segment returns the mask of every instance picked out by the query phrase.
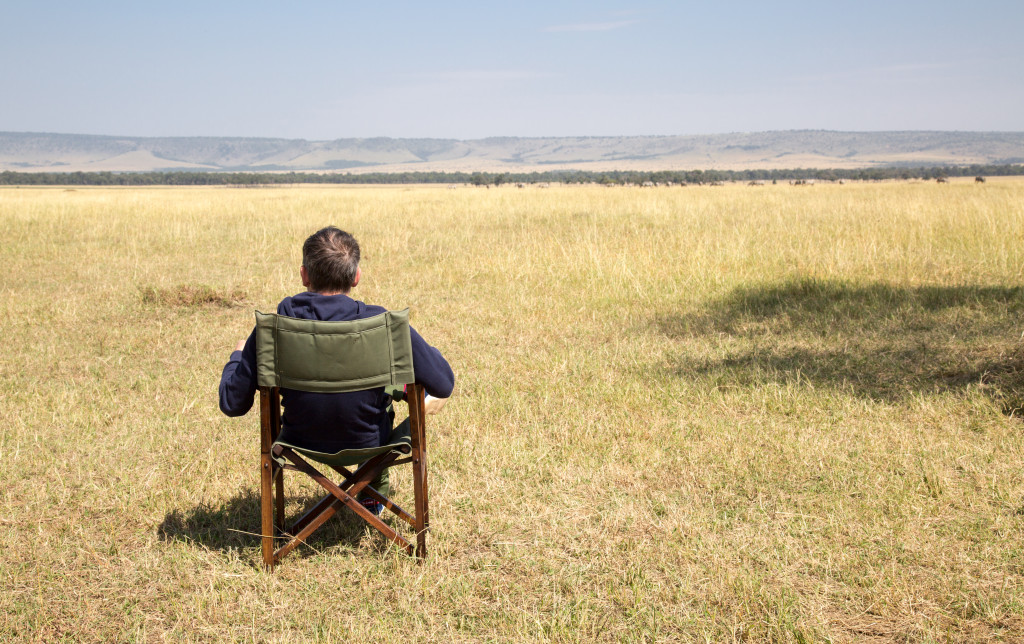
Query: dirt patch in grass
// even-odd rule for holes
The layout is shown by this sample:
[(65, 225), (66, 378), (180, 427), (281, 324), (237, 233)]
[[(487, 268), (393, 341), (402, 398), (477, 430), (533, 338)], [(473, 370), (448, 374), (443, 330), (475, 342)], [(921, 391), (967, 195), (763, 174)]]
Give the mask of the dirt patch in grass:
[(225, 307), (239, 306), (245, 303), (245, 293), (240, 290), (231, 290), (217, 289), (206, 285), (186, 284), (182, 284), (169, 287), (143, 287), (140, 292), (142, 303), (171, 307), (193, 307), (209, 305)]

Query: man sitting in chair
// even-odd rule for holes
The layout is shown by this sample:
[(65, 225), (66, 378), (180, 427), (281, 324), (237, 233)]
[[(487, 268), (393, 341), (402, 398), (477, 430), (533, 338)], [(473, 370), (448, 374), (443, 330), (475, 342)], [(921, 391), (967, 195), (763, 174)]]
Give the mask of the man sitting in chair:
[[(284, 408), (280, 440), (318, 452), (333, 453), (346, 449), (370, 448), (388, 444), (393, 428), (391, 397), (381, 387), (352, 393), (316, 393), (282, 389), (281, 394)], [(303, 260), (300, 270), (301, 281), (307, 291), (285, 299), (278, 304), (277, 313), (288, 317), (328, 321), (345, 321), (367, 318), (384, 313), (386, 309), (352, 299), (349, 294), (361, 279), (359, 244), (351, 235), (335, 227), (326, 227), (311, 235), (302, 246)], [(224, 369), (219, 387), (220, 409), (228, 416), (243, 416), (252, 407), (257, 386), (256, 330), (247, 339), (239, 342)], [(454, 376), (451, 367), (439, 351), (426, 343), (416, 331), (410, 328), (415, 382), (423, 385), (428, 397), (428, 413), (439, 406), (453, 392)], [(371, 485), (388, 496), (387, 470)], [(365, 497), (361, 501), (373, 514), (380, 514), (382, 505)]]

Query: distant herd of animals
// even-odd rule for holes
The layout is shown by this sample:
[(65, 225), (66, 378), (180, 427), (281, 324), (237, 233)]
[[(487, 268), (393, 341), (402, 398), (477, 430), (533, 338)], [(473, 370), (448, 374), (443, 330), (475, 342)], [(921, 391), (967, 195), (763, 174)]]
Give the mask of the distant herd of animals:
[[(985, 176), (976, 176), (974, 180), (977, 183), (985, 183), (986, 181)], [(948, 178), (944, 177), (939, 177), (935, 179), (939, 183), (949, 183)]]
[[(674, 185), (686, 186), (686, 183), (675, 183), (671, 182), (665, 183), (646, 181), (639, 186), (647, 187), (676, 186)], [(808, 186), (816, 184), (814, 179), (797, 179), (787, 182), (793, 186)], [(768, 183), (763, 180), (752, 180), (747, 183), (748, 186), (764, 186)], [(946, 177), (936, 177), (936, 183), (949, 183), (949, 179)], [(974, 180), (977, 183), (985, 183), (987, 179), (983, 176), (976, 176)], [(722, 186), (725, 184), (720, 181), (714, 181), (704, 185), (717, 186)], [(834, 182), (843, 185), (847, 182), (842, 178)], [(520, 187), (524, 187), (524, 184), (516, 184)], [(771, 183), (775, 184), (777, 183), (774, 179)]]
[[(686, 183), (677, 183), (669, 182), (665, 183), (646, 181), (638, 185), (642, 187), (682, 186), (686, 186)], [(787, 182), (793, 186), (808, 186), (816, 184), (814, 179), (797, 179)], [(768, 183), (763, 180), (752, 180), (747, 183), (748, 186), (764, 186)], [(986, 183), (985, 176), (976, 176), (974, 180), (977, 183)], [(937, 183), (949, 183), (948, 177), (936, 177)], [(720, 181), (714, 181), (703, 185), (716, 186), (721, 186), (726, 185)], [(834, 182), (843, 185), (847, 182), (841, 178)], [(524, 184), (517, 184), (518, 187), (524, 187)], [(775, 184), (777, 183), (774, 179), (771, 183)]]
[[(620, 184), (625, 186), (634, 185), (642, 187), (672, 187), (676, 186), (685, 187), (689, 184), (685, 182), (662, 182), (644, 181), (640, 183), (632, 184), (628, 183)], [(788, 181), (789, 185), (796, 186), (811, 186), (816, 184), (816, 179), (797, 179)], [(521, 188), (531, 187), (538, 188), (549, 188), (549, 183), (528, 183), (517, 182), (514, 187)], [(751, 180), (745, 185), (752, 186), (764, 186), (769, 183), (764, 180)], [(725, 186), (725, 181), (713, 181), (699, 185), (718, 186)], [(936, 183), (949, 183), (949, 178), (940, 176), (936, 178)], [(976, 176), (974, 180), (977, 183), (985, 183), (987, 179), (983, 176)], [(461, 184), (448, 184), (447, 189), (457, 189)], [(843, 179), (838, 179), (833, 182), (842, 185), (847, 182)], [(490, 189), (492, 184), (483, 184), (486, 188)], [(772, 180), (770, 184), (777, 184), (777, 180)]]

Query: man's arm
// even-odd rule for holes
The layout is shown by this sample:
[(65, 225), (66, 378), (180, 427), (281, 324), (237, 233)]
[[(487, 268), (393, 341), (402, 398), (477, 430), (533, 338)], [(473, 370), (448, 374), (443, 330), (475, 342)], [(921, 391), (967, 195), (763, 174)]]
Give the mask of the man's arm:
[(234, 417), (246, 414), (253, 406), (256, 387), (256, 368), (255, 335), (253, 331), (247, 339), (239, 342), (224, 368), (219, 387), (219, 402), (221, 411), (228, 416)]
[(415, 330), (410, 327), (415, 377), (417, 383), (423, 385), (427, 393), (436, 398), (449, 398), (454, 388), (454, 374), (449, 364), (439, 351), (425, 342)]

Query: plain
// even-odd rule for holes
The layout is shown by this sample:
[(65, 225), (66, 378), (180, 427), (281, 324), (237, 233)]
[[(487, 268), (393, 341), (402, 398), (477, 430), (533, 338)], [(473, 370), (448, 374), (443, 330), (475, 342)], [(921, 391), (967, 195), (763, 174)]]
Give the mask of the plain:
[[(1024, 328), (1024, 181), (641, 188), (564, 187), (532, 188), (15, 189), (0, 189), (3, 343), (0, 359), (0, 446), (6, 478), (0, 492), (0, 639), (30, 641), (594, 641), (1020, 641), (1024, 630), (1024, 425)], [(352, 231), (362, 243), (364, 277), (355, 297), (392, 308), (411, 306), (413, 325), (448, 357), (458, 375), (455, 397), (428, 425), (432, 514), (431, 557), (420, 567), (345, 517), (268, 575), (258, 567), (258, 416), (228, 420), (217, 411), (216, 387), (229, 351), (253, 326), (253, 309), (272, 310), (281, 298), (299, 291), (300, 243), (327, 223)], [(316, 491), (290, 482), (294, 511)]]

